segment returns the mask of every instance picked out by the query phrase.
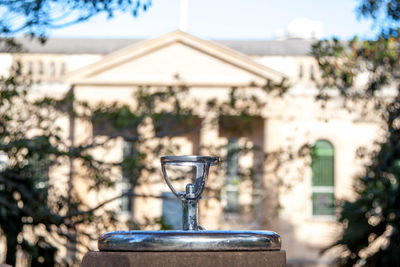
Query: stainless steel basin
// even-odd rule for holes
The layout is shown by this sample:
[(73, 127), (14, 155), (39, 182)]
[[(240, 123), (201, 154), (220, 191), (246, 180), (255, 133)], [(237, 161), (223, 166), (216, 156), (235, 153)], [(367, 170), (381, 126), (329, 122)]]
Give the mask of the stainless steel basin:
[(281, 246), (280, 236), (274, 232), (268, 231), (180, 231), (122, 231), (110, 232), (102, 235), (98, 241), (98, 247), (100, 251), (240, 251), (280, 250)]

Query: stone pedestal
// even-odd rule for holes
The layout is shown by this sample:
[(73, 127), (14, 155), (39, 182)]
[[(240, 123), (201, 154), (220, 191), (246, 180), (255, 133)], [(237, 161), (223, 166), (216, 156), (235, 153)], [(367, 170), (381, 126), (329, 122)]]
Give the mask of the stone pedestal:
[(214, 267), (218, 266), (239, 267), (251, 266), (286, 267), (286, 256), (285, 251), (205, 251), (167, 252), (102, 252), (89, 252), (84, 256), (81, 267), (110, 267), (114, 266), (123, 267), (171, 267), (180, 266), (203, 267)]

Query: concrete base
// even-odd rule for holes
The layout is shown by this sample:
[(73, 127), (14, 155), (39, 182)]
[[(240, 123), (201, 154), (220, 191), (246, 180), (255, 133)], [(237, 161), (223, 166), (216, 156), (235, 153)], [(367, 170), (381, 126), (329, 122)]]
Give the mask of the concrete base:
[(89, 252), (84, 256), (81, 267), (106, 267), (110, 266), (127, 267), (134, 267), (139, 266), (144, 267), (148, 266), (155, 267), (189, 266), (194, 267), (208, 267), (223, 266), (236, 267), (253, 266), (286, 267), (286, 256), (285, 251), (212, 251), (208, 252), (206, 251), (196, 252), (191, 252)]

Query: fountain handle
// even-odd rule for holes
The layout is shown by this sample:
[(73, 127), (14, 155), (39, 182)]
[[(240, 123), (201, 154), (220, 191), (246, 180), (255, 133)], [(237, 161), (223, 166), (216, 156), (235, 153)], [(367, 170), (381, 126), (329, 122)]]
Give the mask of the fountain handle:
[[(201, 156), (165, 156), (161, 158), (162, 173), (164, 179), (174, 195), (178, 197), (182, 201), (183, 213), (183, 224), (182, 229), (191, 231), (198, 230), (202, 227), (198, 225), (198, 202), (204, 189), (210, 166), (218, 164), (219, 160), (219, 157)], [(166, 170), (166, 166), (188, 166), (196, 168), (196, 176), (193, 184), (191, 183), (187, 184), (185, 192), (177, 192), (173, 186), (169, 178)]]

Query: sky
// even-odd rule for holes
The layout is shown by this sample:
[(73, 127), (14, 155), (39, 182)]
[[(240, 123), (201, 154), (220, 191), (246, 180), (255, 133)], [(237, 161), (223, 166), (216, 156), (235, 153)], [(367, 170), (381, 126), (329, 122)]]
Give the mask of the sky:
[[(188, 0), (188, 25), (187, 32), (201, 38), (212, 39), (275, 39), (278, 32), (284, 32), (291, 23), (296, 25), (298, 19), (305, 19), (322, 24), (323, 31), (322, 38), (338, 37), (342, 39), (348, 39), (356, 34), (362, 38), (366, 38), (374, 36), (371, 22), (365, 19), (359, 19), (356, 10), (357, 0), (232, 0)], [(124, 13), (118, 13), (113, 19), (107, 19), (105, 15), (99, 15), (86, 22), (74, 25), (67, 28), (50, 31), (50, 37), (120, 38), (151, 38), (179, 29), (180, 13), (180, 0), (152, 0), (152, 6), (145, 12), (140, 12), (137, 17)]]

